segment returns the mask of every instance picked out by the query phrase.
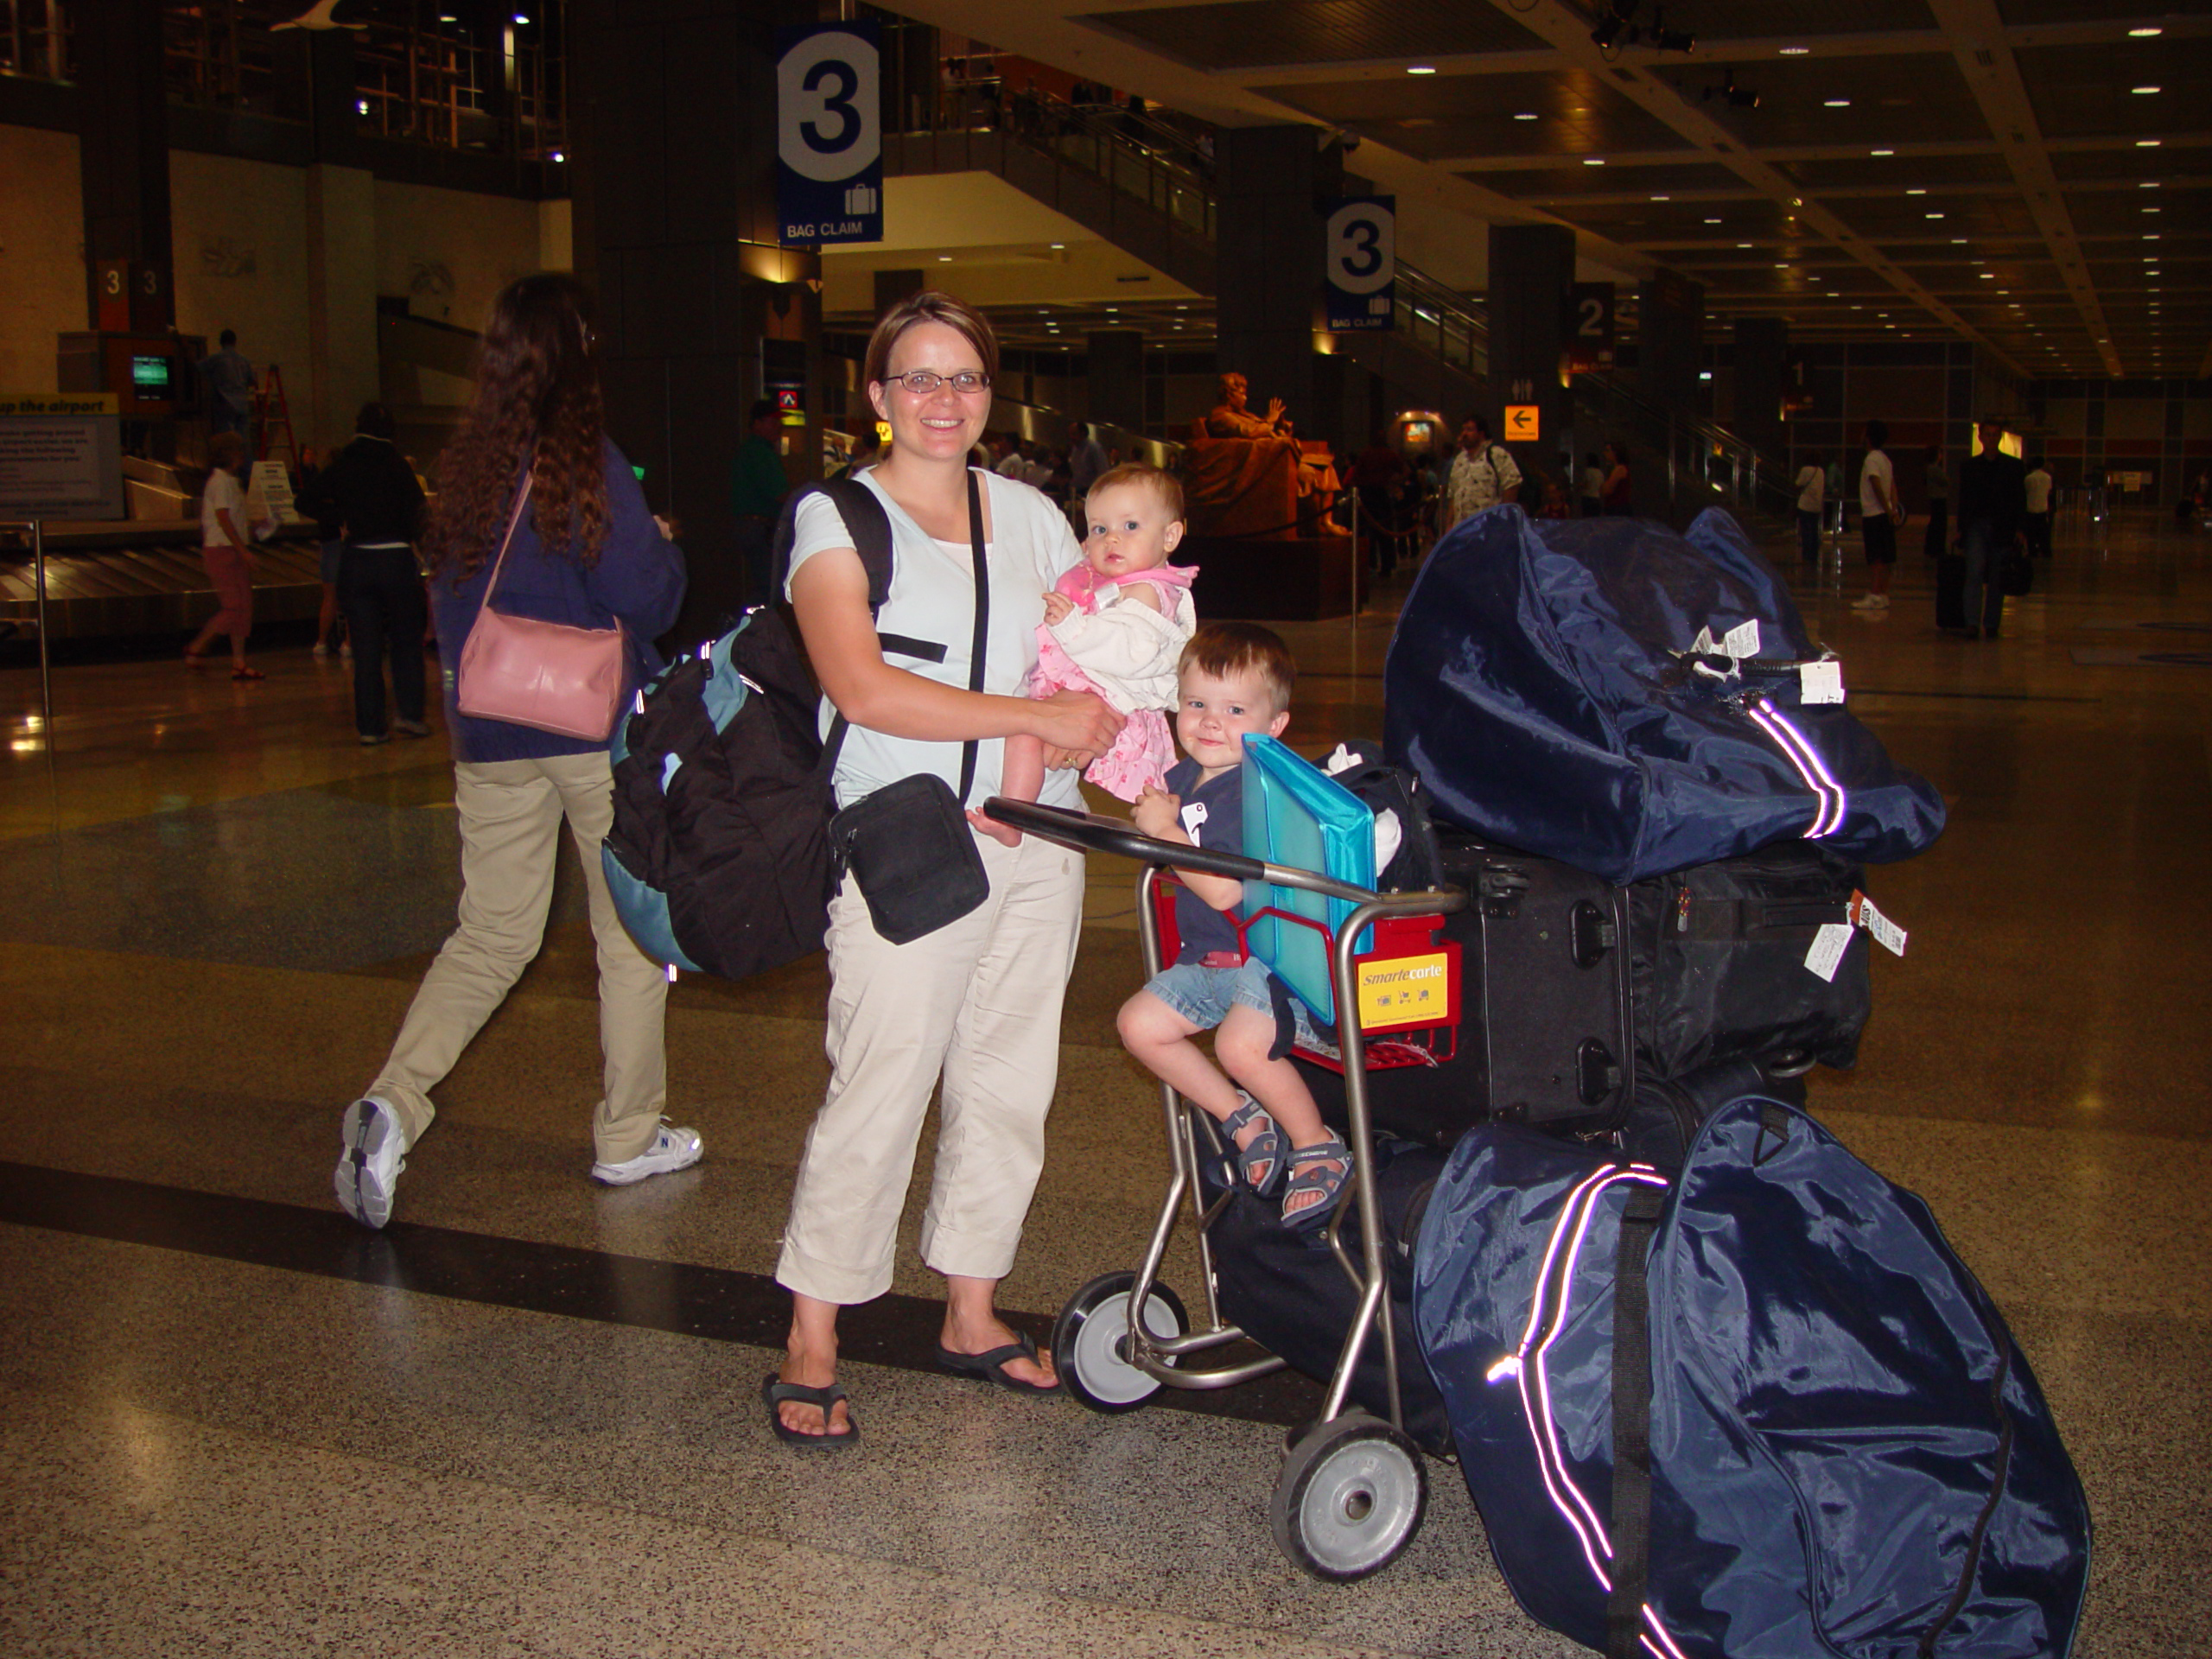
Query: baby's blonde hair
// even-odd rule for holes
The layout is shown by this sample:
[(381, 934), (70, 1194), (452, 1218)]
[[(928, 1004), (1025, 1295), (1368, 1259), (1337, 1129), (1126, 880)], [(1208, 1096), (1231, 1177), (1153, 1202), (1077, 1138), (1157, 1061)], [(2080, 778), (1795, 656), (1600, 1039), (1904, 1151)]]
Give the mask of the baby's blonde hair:
[(1091, 485), (1085, 501), (1103, 489), (1136, 483), (1149, 488), (1166, 510), (1171, 522), (1185, 522), (1185, 503), (1179, 480), (1175, 475), (1144, 462), (1128, 462), (1114, 467), (1099, 476)]

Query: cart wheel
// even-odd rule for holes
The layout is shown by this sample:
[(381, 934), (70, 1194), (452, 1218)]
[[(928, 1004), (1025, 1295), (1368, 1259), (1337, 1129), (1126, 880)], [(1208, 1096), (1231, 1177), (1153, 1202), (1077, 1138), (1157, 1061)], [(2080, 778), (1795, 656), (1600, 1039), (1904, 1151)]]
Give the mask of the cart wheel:
[(1428, 1495), (1423, 1458), (1413, 1441), (1388, 1424), (1360, 1412), (1352, 1412), (1316, 1427), (1292, 1449), (1284, 1463), (1269, 1509), (1276, 1542), (1287, 1558), (1316, 1578), (1345, 1582), (1374, 1573), (1395, 1559), (1419, 1530)]
[[(1128, 1362), (1121, 1351), (1128, 1333), (1129, 1294), (1136, 1280), (1133, 1272), (1119, 1272), (1097, 1278), (1080, 1288), (1064, 1307), (1055, 1324), (1052, 1350), (1056, 1370), (1071, 1395), (1091, 1410), (1109, 1414), (1130, 1411), (1147, 1402), (1163, 1384)], [(1155, 1282), (1145, 1305), (1144, 1328), (1156, 1338), (1177, 1338), (1187, 1330), (1187, 1317), (1179, 1297), (1165, 1284)]]

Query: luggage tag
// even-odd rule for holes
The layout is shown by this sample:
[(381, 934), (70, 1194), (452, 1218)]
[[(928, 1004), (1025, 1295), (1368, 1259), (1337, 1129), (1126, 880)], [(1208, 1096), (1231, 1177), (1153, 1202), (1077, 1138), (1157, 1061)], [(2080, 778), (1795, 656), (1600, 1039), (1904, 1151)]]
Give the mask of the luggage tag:
[(1821, 703), (1841, 704), (1846, 700), (1840, 659), (1831, 658), (1824, 660), (1802, 662), (1798, 665), (1801, 704), (1808, 705)]
[(1183, 805), (1179, 816), (1185, 832), (1194, 844), (1200, 844), (1199, 830), (1209, 817), (1207, 808), (1204, 802), (1193, 800)]
[(1825, 982), (1832, 982), (1847, 949), (1853, 929), (1850, 924), (1827, 923), (1820, 925), (1804, 960), (1806, 968)]
[(1900, 957), (1904, 954), (1908, 932), (1882, 913), (1863, 893), (1854, 890), (1847, 910), (1853, 924), (1866, 927), (1878, 943)]

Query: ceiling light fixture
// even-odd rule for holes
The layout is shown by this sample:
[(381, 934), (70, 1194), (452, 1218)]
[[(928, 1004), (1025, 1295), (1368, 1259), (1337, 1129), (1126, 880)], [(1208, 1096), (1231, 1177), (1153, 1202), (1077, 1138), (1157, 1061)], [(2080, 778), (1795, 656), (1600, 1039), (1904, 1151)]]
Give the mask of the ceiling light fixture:
[(1670, 196), (1666, 194), (1655, 194), (1649, 199), (1654, 201), (1668, 201), (1671, 200)]
[(2131, 29), (2128, 32), (2130, 38), (2147, 38), (2160, 36), (2163, 32), (2162, 28), (2147, 26)]
[(2133, 95), (2154, 95), (2159, 93), (2162, 89), (2155, 86), (2143, 86), (2131, 88)]
[(1809, 54), (1810, 48), (1803, 46), (1787, 46), (1779, 48), (1779, 55), (1787, 56), (1801, 56)]
[(1539, 118), (1537, 112), (1518, 112), (1512, 118), (1517, 121), (1534, 121)]
[(1895, 153), (1894, 149), (1875, 149), (1869, 151), (1872, 156), (1877, 157), (1894, 156)]
[(1601, 167), (1606, 164), (1605, 159), (1598, 157), (1585, 157), (1582, 164), (1588, 167)]
[(1834, 99), (1824, 101), (1824, 107), (1832, 108), (1847, 108), (1851, 106), (1852, 100), (1846, 99)]
[(1406, 73), (1411, 75), (1432, 75), (1438, 73), (1434, 66), (1431, 65), (1408, 66)]
[(2161, 146), (2161, 141), (2157, 138), (2137, 140), (2135, 148), (2156, 148)]

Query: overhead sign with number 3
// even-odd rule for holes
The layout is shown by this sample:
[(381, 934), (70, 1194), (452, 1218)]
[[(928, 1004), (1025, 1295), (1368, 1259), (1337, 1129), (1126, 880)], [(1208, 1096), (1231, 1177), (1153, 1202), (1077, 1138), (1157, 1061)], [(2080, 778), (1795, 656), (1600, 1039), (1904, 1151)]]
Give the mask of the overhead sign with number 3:
[(1395, 196), (1371, 196), (1342, 199), (1332, 204), (1325, 232), (1325, 269), (1329, 327), (1333, 330), (1389, 330), (1395, 326)]
[(881, 241), (883, 233), (879, 29), (872, 22), (854, 22), (822, 28), (785, 30), (778, 67), (779, 202), (780, 239), (786, 243), (822, 245)]

